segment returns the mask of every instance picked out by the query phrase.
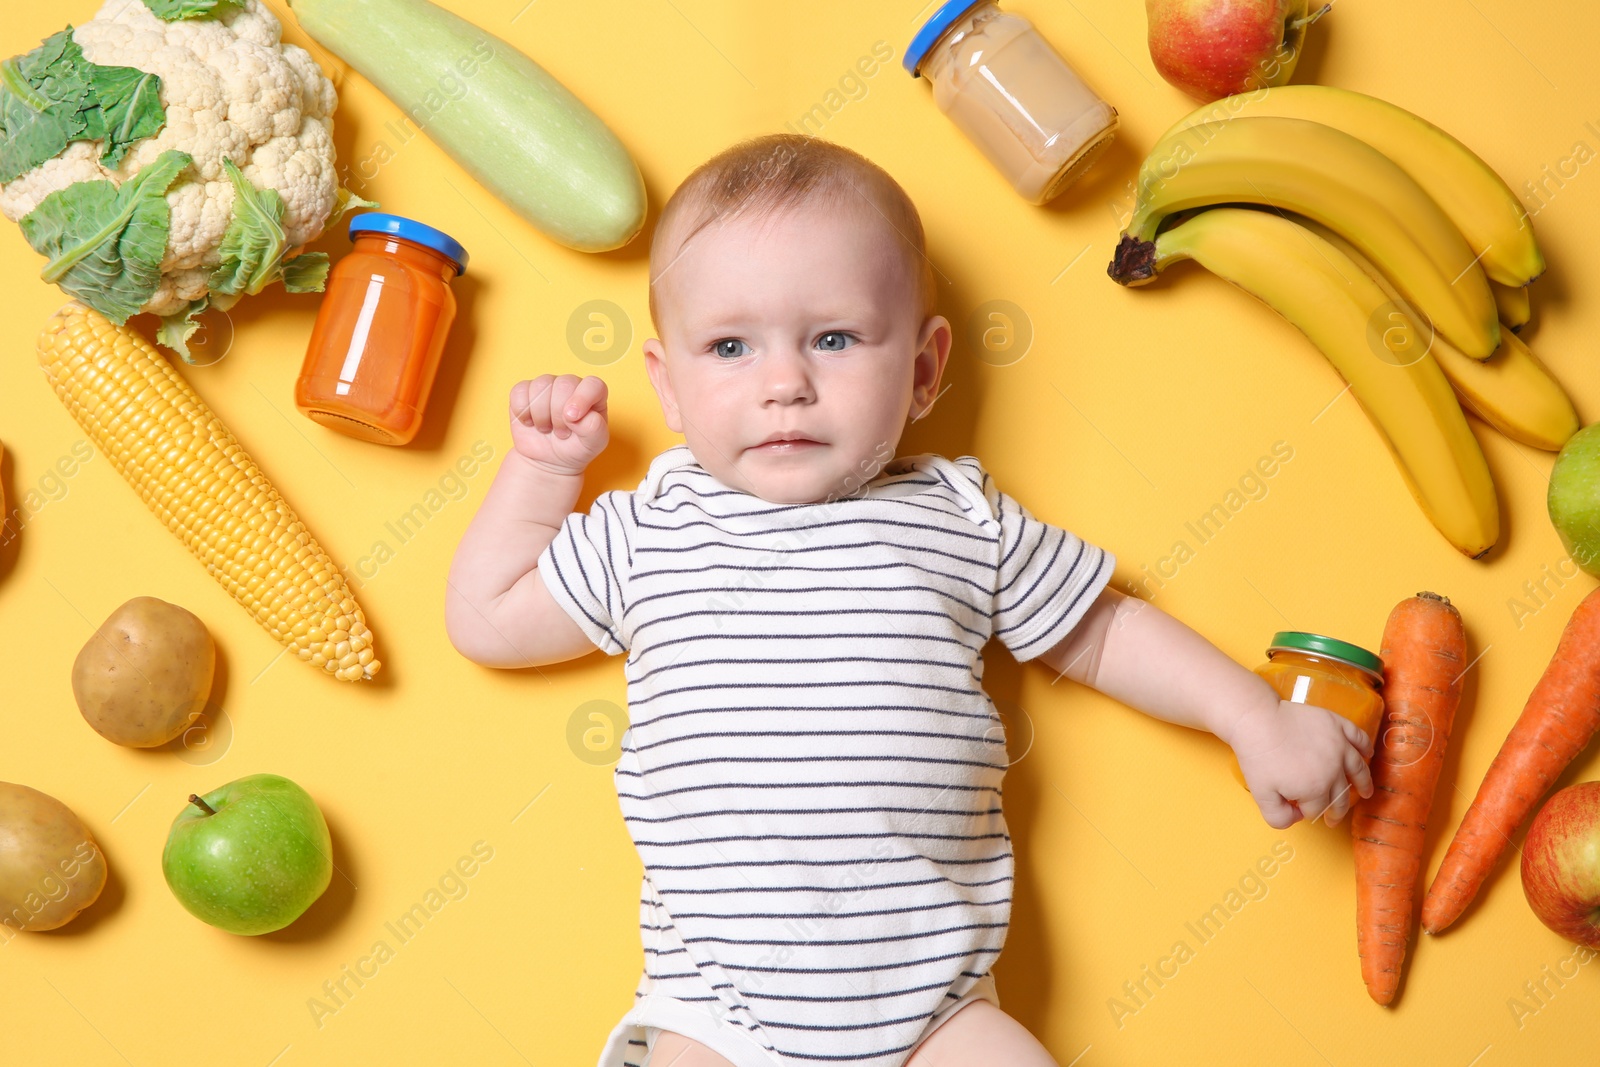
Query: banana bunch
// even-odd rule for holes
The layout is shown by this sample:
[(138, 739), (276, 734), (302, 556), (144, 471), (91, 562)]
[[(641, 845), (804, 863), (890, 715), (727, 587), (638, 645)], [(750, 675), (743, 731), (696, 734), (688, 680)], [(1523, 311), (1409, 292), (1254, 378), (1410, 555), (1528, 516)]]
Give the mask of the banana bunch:
[(1135, 207), (1107, 273), (1130, 287), (1149, 282), (1169, 264), (1190, 259), (1265, 301), (1307, 335), (1338, 369), (1379, 431), (1419, 505), (1453, 546), (1475, 559), (1490, 550), (1499, 536), (1498, 499), (1482, 453), (1462, 414), (1462, 404), (1509, 438), (1556, 452), (1581, 424), (1565, 391), (1515, 333), (1531, 316), (1526, 286), (1546, 268), (1525, 209), (1497, 174), (1459, 141), (1413, 114), (1379, 99), (1333, 87), (1305, 85), (1256, 90), (1204, 105), (1167, 131), (1140, 168)]

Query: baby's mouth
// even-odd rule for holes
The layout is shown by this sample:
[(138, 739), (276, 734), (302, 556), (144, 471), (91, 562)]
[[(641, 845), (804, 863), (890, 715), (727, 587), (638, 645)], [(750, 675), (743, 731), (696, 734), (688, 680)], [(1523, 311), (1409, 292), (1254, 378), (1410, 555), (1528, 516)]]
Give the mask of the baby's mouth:
[(822, 446), (822, 442), (797, 434), (795, 435), (786, 435), (785, 439), (772, 439), (750, 447), (747, 451), (770, 455), (780, 455), (796, 453)]
[(748, 451), (752, 451), (758, 454), (773, 455), (780, 455), (793, 454), (824, 446), (821, 442), (808, 439), (798, 439), (769, 442), (751, 447)]

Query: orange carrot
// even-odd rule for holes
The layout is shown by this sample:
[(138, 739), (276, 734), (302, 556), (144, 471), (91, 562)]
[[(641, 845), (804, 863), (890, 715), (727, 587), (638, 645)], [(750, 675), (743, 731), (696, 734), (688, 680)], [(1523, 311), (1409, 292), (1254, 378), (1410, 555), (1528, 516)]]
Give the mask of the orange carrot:
[(1486, 774), (1427, 893), (1422, 912), (1422, 926), (1434, 935), (1453, 923), (1468, 906), (1521, 825), (1553, 783), (1600, 729), (1600, 591), (1597, 587), (1578, 605), (1560, 637), (1555, 653)]
[(1354, 804), (1351, 823), (1356, 877), (1357, 944), (1363, 978), (1370, 996), (1379, 1004), (1390, 1004), (1396, 993), (1424, 872), (1423, 853), (1427, 821), (1461, 694), (1466, 639), (1461, 616), (1447, 598), (1423, 591), (1394, 607), (1385, 627), (1379, 654), (1383, 662), (1385, 711), (1371, 764), (1373, 795)]

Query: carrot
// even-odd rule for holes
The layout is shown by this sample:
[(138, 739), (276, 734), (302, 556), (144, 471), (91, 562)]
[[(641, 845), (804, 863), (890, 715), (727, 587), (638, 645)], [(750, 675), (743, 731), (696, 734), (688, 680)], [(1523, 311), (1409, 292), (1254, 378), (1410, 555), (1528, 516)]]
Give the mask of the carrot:
[(1586, 595), (1567, 623), (1554, 654), (1484, 778), (1427, 893), (1422, 912), (1422, 926), (1432, 935), (1450, 926), (1468, 906), (1521, 825), (1552, 784), (1587, 745), (1600, 726), (1600, 591), (1600, 587)]
[(1372, 797), (1356, 801), (1351, 824), (1356, 875), (1356, 928), (1362, 976), (1372, 1000), (1387, 1006), (1396, 994), (1424, 871), (1423, 852), (1427, 821), (1462, 690), (1465, 636), (1461, 615), (1446, 597), (1423, 591), (1394, 607), (1384, 629), (1379, 655), (1383, 662), (1385, 712), (1370, 767), (1374, 786)]

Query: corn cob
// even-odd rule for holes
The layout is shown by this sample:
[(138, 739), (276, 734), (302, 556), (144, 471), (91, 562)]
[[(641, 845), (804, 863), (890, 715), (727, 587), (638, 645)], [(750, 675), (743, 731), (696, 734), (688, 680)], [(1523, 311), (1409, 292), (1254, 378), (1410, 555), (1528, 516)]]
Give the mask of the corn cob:
[(40, 333), (39, 363), (58, 396), (91, 439), (147, 505), (273, 637), (313, 665), (347, 682), (371, 678), (380, 668), (364, 617), (341, 573), (229, 431), (164, 357), (140, 336), (75, 301), (62, 307)]

